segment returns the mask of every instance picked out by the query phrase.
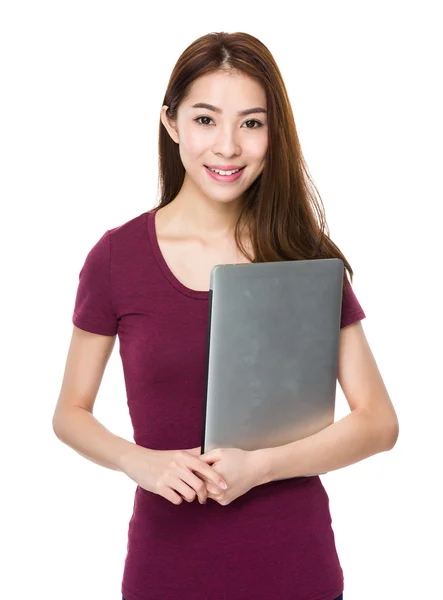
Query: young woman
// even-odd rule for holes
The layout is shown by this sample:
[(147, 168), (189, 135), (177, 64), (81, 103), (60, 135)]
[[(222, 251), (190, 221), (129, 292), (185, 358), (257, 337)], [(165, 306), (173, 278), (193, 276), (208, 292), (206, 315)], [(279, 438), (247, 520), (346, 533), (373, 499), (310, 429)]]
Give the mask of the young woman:
[[(396, 414), (362, 329), (361, 320), (366, 317), (351, 287), (353, 270), (328, 235), (325, 217), (303, 158), (287, 93), (279, 70), (269, 50), (257, 39), (245, 33), (204, 35), (183, 52), (172, 73), (161, 110), (159, 141), (160, 198), (158, 206), (106, 232), (90, 251), (81, 270), (73, 317), (74, 327), (61, 391), (54, 416), (54, 431), (61, 440), (93, 462), (123, 472), (137, 484), (122, 584), (124, 600), (271, 600), (332, 600), (343, 597), (344, 579), (335, 544), (328, 497), (319, 476), (301, 477), (305, 473), (331, 472), (393, 447), (399, 434)], [(341, 257), (351, 280), (344, 276), (338, 378), (351, 410), (350, 414), (317, 434), (285, 446), (249, 451), (227, 447), (200, 454), (210, 271), (217, 264), (326, 258)], [(94, 400), (118, 334), (135, 444), (110, 433), (92, 416)]]

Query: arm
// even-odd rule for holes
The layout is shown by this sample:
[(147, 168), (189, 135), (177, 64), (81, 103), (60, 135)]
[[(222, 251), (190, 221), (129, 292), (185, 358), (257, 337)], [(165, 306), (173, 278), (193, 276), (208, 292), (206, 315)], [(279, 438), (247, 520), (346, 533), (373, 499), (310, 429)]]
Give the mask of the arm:
[(351, 410), (350, 414), (322, 430), (306, 438), (277, 447), (255, 450), (260, 485), (274, 480), (329, 472), (357, 462), (377, 453), (392, 449), (398, 439), (399, 427), (398, 420), (393, 406), (364, 333), (361, 320), (341, 329), (338, 362), (338, 379)]
[(81, 455), (101, 466), (115, 470), (122, 471), (121, 461), (124, 455), (134, 448), (135, 444), (113, 434), (100, 423), (92, 414), (93, 408), (105, 368), (115, 343), (115, 336), (100, 335), (84, 331), (74, 326), (71, 342), (66, 363), (62, 386), (52, 421), (54, 433), (64, 443), (71, 447)]

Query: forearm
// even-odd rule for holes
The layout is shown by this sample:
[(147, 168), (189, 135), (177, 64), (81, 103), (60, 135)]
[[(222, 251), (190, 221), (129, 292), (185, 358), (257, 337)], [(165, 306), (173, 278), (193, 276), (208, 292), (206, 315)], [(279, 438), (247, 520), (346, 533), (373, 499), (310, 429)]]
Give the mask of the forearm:
[(277, 447), (257, 450), (257, 457), (261, 465), (262, 483), (299, 476), (314, 475), (330, 472), (357, 462), (377, 453), (391, 449), (395, 443), (396, 435), (387, 428), (381, 424), (381, 419), (376, 417), (367, 411), (356, 409), (340, 420), (320, 431), (306, 438)]
[(107, 429), (88, 411), (79, 407), (74, 407), (66, 410), (53, 420), (54, 434), (64, 443), (72, 448), (78, 453), (89, 460), (101, 466), (122, 472), (122, 458), (137, 445), (114, 434)]

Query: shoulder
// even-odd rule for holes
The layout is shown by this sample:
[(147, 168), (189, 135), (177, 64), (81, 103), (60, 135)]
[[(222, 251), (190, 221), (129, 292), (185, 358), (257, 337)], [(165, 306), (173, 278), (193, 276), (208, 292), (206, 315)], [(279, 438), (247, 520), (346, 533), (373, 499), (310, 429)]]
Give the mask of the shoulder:
[(113, 228), (107, 230), (106, 234), (109, 238), (109, 242), (112, 246), (116, 244), (125, 244), (141, 237), (146, 237), (148, 211), (147, 211)]
[(143, 250), (148, 236), (147, 229), (147, 211), (119, 225), (106, 230), (90, 250), (88, 254), (88, 262), (113, 263), (123, 260), (124, 263), (126, 258), (133, 259), (137, 251)]
[(106, 230), (88, 251), (86, 260), (88, 264), (96, 265), (110, 262), (116, 255), (121, 256), (125, 249), (132, 246), (136, 240), (139, 240), (146, 236), (146, 223), (147, 213), (143, 213), (118, 226)]

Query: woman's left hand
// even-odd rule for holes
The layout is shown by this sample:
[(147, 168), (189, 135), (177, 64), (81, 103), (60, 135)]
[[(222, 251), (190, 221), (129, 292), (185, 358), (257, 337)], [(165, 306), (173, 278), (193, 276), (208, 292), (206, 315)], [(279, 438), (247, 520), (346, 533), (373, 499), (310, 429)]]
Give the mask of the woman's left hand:
[(227, 505), (237, 498), (243, 495), (251, 489), (256, 486), (264, 483), (263, 470), (263, 464), (257, 451), (247, 451), (236, 448), (217, 448), (198, 456), (201, 460), (212, 466), (221, 475), (229, 487), (225, 491), (212, 483), (206, 482), (208, 497), (216, 501), (223, 506)]

